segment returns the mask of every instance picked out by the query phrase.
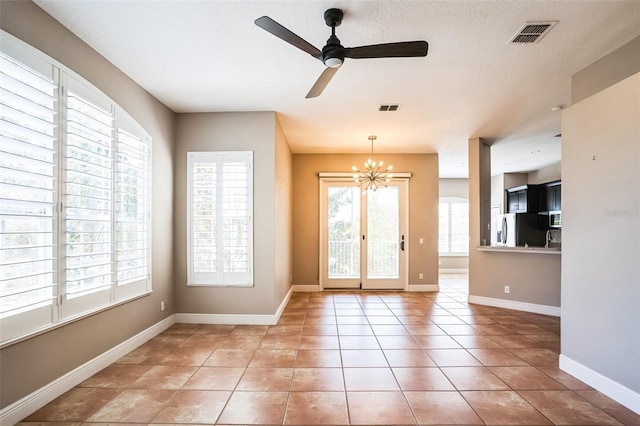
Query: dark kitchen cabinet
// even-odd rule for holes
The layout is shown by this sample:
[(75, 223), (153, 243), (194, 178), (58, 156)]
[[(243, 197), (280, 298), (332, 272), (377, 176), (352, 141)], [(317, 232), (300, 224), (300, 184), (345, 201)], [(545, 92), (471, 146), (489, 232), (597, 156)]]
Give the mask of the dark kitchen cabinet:
[(561, 184), (560, 180), (555, 182), (552, 182), (545, 185), (545, 203), (546, 205), (544, 211), (557, 211), (561, 210)]
[(539, 185), (524, 185), (507, 189), (507, 213), (536, 213), (540, 211), (541, 201), (541, 189)]

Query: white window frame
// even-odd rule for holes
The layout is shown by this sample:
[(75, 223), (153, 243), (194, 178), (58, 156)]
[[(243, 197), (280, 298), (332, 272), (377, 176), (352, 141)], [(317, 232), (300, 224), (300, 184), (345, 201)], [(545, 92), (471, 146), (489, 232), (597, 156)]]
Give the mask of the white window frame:
[(466, 252), (451, 251), (452, 244), (451, 239), (452, 241), (451, 212), (451, 204), (469, 204), (469, 200), (465, 198), (457, 197), (440, 197), (438, 208), (440, 209), (440, 204), (446, 204), (449, 206), (448, 211), (448, 217), (447, 238), (449, 251), (443, 252), (439, 252), (439, 256), (446, 257), (465, 257), (469, 255), (468, 248)]
[[(207, 152), (187, 152), (187, 159), (187, 286), (217, 286), (250, 287), (254, 286), (253, 243), (253, 151), (211, 151)], [(196, 271), (195, 265), (194, 242), (194, 166), (195, 162), (204, 162), (216, 164), (216, 206), (224, 206), (223, 195), (225, 183), (223, 168), (217, 166), (230, 162), (244, 162), (248, 163), (246, 217), (247, 269), (243, 272), (228, 272), (224, 270), (224, 261), (223, 254), (217, 258), (215, 272), (204, 272)], [(216, 223), (222, 223), (224, 218), (224, 209), (215, 209)], [(216, 253), (222, 251), (227, 247), (219, 237), (215, 241), (217, 249)]]
[[(57, 87), (55, 91), (55, 109), (54, 124), (56, 128), (53, 145), (55, 154), (53, 160), (54, 173), (52, 177), (54, 197), (51, 206), (53, 210), (53, 257), (52, 298), (45, 304), (40, 302), (33, 308), (27, 307), (10, 310), (0, 316), (0, 349), (33, 336), (131, 300), (150, 294), (152, 288), (151, 273), (151, 150), (152, 142), (148, 133), (111, 99), (79, 75), (42, 52), (0, 29), (0, 46), (2, 53), (18, 63), (50, 78)], [(84, 99), (109, 111), (112, 117), (110, 122), (112, 145), (110, 180), (113, 194), (109, 210), (111, 228), (110, 249), (106, 255), (112, 258), (104, 265), (109, 265), (108, 286), (81, 294), (73, 298), (68, 298), (66, 276), (67, 265), (65, 236), (67, 199), (65, 194), (66, 164), (65, 154), (68, 142), (67, 123), (68, 93), (70, 89)], [(129, 193), (136, 204), (129, 204), (135, 212), (144, 212), (130, 221), (135, 231), (129, 235), (142, 236), (142, 240), (118, 239), (116, 226), (122, 223), (124, 215), (119, 216), (117, 192), (119, 170), (136, 175), (134, 181), (141, 184)], [(124, 132), (134, 137), (144, 152), (141, 156), (143, 167), (136, 172), (128, 166), (131, 156), (118, 156), (119, 150), (126, 145), (118, 140)], [(129, 271), (125, 278), (118, 280), (118, 261), (121, 261), (121, 271)], [(128, 250), (118, 248), (118, 241), (129, 241)]]

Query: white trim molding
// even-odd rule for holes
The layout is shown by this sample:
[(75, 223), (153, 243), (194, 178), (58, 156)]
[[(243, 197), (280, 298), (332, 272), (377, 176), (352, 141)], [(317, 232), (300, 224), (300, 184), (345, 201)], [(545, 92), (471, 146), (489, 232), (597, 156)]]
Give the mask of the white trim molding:
[(524, 302), (502, 299), (480, 296), (470, 295), (468, 297), (468, 302), (477, 304), (510, 309), (547, 315), (559, 317), (561, 316), (561, 308), (553, 306), (528, 303)]
[(130, 352), (175, 324), (175, 316), (172, 315), (94, 358), (28, 395), (1, 410), (0, 411), (0, 425), (13, 425), (84, 381)]
[(275, 314), (209, 314), (187, 313), (175, 313), (176, 323), (207, 324), (224, 324), (247, 325), (276, 325), (293, 292), (293, 286), (291, 286)]
[(573, 376), (631, 410), (640, 415), (640, 394), (619, 383), (614, 381), (566, 356), (561, 354), (559, 358), (559, 368), (564, 371)]

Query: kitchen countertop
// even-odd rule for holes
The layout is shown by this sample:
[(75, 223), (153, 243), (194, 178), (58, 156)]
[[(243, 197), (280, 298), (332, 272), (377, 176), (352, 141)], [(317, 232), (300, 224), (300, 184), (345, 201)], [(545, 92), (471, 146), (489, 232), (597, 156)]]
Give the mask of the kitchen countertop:
[(492, 252), (525, 253), (538, 254), (561, 255), (561, 247), (553, 247), (549, 248), (541, 247), (514, 247), (492, 246), (480, 246), (476, 248), (479, 251)]

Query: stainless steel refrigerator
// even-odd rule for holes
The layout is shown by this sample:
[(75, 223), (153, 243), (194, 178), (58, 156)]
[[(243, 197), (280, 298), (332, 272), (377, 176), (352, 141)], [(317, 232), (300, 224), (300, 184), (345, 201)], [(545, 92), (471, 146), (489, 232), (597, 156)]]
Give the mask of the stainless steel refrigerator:
[(545, 244), (545, 230), (540, 225), (539, 215), (535, 213), (509, 213), (497, 216), (496, 227), (493, 231), (492, 240), (495, 240), (495, 245), (500, 246), (513, 247), (520, 246), (543, 247)]

